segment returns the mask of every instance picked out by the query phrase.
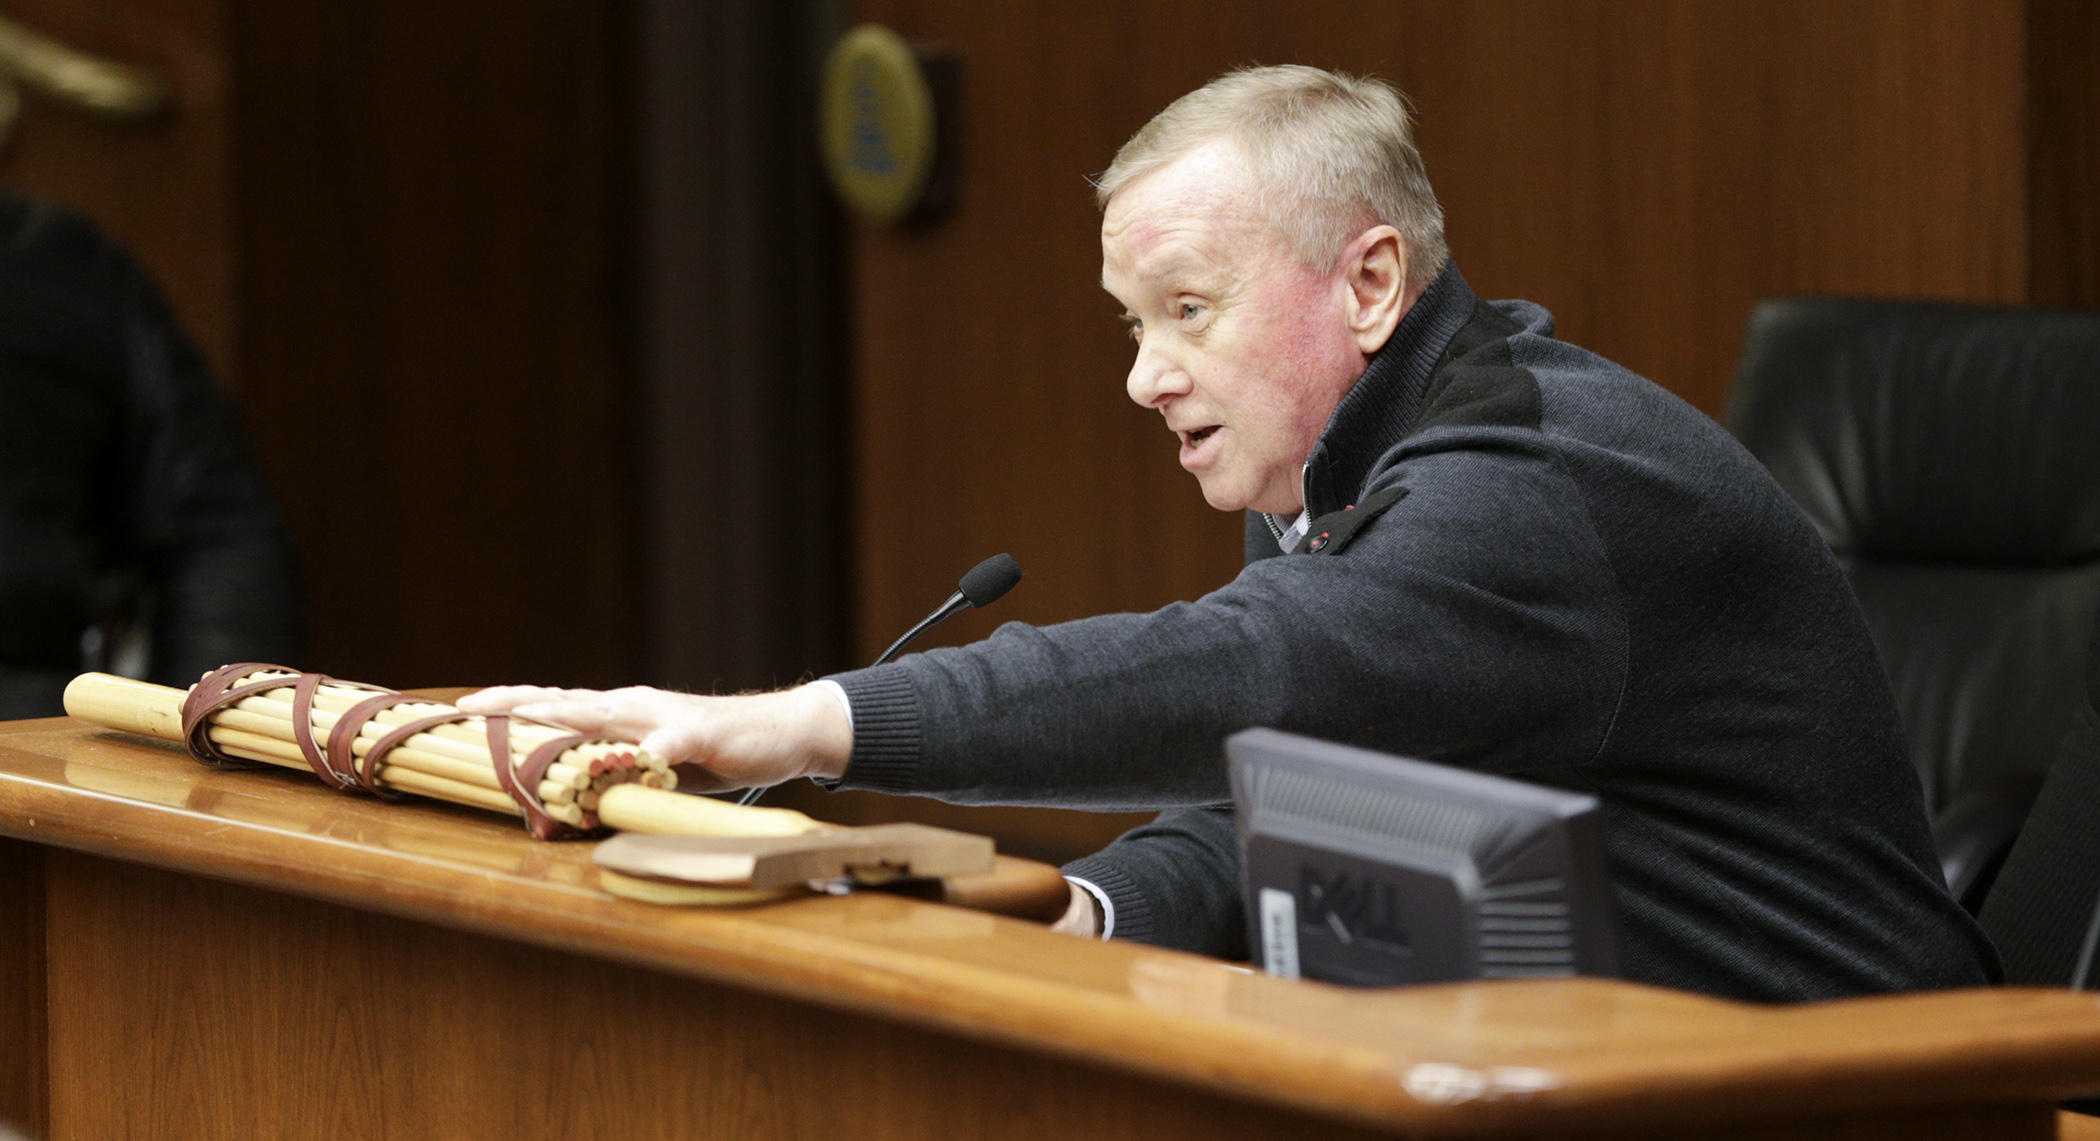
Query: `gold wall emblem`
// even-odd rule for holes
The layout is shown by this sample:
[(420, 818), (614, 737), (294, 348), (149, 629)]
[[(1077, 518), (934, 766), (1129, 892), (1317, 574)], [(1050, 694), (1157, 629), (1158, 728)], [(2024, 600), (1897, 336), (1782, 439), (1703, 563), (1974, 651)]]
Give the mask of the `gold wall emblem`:
[(827, 60), (820, 102), (821, 134), (825, 166), (834, 187), (851, 209), (872, 220), (893, 224), (907, 219), (924, 199), (935, 164), (937, 129), (935, 98), (918, 55), (897, 33), (872, 23), (852, 29), (834, 47)]

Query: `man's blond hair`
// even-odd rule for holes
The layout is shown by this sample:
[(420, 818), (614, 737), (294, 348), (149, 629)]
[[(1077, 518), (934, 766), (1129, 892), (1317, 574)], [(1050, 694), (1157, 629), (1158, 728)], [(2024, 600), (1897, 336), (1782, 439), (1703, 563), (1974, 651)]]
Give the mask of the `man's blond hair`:
[(1125, 143), (1096, 184), (1097, 204), (1104, 209), (1114, 194), (1135, 180), (1218, 138), (1234, 141), (1247, 160), (1263, 211), (1280, 229), (1300, 260), (1316, 269), (1331, 269), (1350, 241), (1380, 222), (1398, 229), (1407, 247), (1409, 284), (1425, 287), (1441, 271), (1448, 257), (1441, 213), (1413, 138), (1411, 117), (1402, 95), (1383, 82), (1299, 65), (1245, 68), (1225, 74), (1169, 105)]

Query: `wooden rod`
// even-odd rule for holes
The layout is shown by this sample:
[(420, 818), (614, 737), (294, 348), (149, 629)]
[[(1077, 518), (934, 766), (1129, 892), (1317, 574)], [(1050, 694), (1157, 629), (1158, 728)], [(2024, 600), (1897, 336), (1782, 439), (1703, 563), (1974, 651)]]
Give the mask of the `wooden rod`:
[[(507, 794), (409, 768), (384, 762), (375, 778), (383, 785), (485, 808), (500, 810), (516, 814), (519, 810)], [(311, 772), (310, 767), (296, 746), (269, 736), (215, 726), (208, 732), (213, 742), (226, 748), (229, 754), (253, 760), (263, 760), (282, 767)]]
[[(485, 753), (481, 758), (466, 760), (424, 752), (404, 743), (390, 751), (382, 767), (398, 764), (448, 779), (500, 791), (502, 786)], [(288, 740), (289, 722), (243, 709), (229, 708), (214, 718), (213, 725), (235, 728), (280, 740)], [(366, 756), (370, 749), (353, 747), (354, 756)], [(374, 742), (359, 738), (368, 745)]]
[(789, 809), (747, 807), (695, 795), (651, 789), (632, 783), (610, 786), (601, 793), (596, 812), (603, 823), (619, 830), (674, 835), (713, 836), (799, 835), (830, 827)]
[(506, 795), (408, 769), (395, 772), (393, 766), (382, 765), (381, 781), (401, 790), (514, 815), (522, 815), (522, 809)]

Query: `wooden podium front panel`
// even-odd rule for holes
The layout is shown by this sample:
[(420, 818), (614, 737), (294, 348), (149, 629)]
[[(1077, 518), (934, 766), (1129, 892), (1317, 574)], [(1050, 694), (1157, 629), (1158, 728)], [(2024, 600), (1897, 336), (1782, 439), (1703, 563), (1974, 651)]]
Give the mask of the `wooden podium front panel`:
[(51, 1137), (193, 1138), (621, 1138), (1093, 1139), (1367, 1137), (1373, 1134), (1145, 1080), (767, 996), (269, 892), (59, 851), (49, 854)]
[[(281, 1138), (615, 1139), (1068, 1139), (1369, 1138), (1386, 1134), (1237, 1102), (1171, 1085), (725, 987), (225, 883), (58, 850), (48, 855), (50, 1137)], [(2043, 1105), (1852, 1115), (1656, 1136), (1761, 1141), (1807, 1137), (2014, 1141), (2054, 1137), (2054, 1113)]]
[(0, 1125), (9, 1125), (41, 1137), (45, 1130), (46, 1060), (44, 1018), (44, 852), (38, 846), (0, 837)]

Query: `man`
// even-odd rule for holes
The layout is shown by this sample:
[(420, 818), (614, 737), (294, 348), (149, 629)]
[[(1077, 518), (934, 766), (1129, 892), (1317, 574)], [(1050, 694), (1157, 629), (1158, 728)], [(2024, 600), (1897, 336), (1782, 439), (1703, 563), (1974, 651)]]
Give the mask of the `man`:
[(1104, 286), (1124, 305), (1137, 348), (1128, 395), (1160, 413), (1212, 507), (1248, 511), (1248, 565), (1232, 583), (1196, 602), (1037, 629), (1009, 623), (989, 639), (767, 696), (713, 699), (646, 691), (490, 690), (472, 709), (509, 709), (630, 736), (731, 786), (803, 777), (968, 803), (1045, 803), (1107, 809), (1168, 806), (1158, 820), (1070, 867), (1076, 903), (1064, 926), (1220, 954), (1244, 953), (1239, 877), (1220, 743), (1232, 730), (1261, 724), (1594, 793), (1603, 803), (1628, 978), (1762, 1001), (1985, 982), (1995, 965), (1989, 946), (1941, 886), (1891, 696), (1859, 612), (1830, 553), (1763, 471), (1713, 423), (1652, 384), (1552, 337), (1550, 316), (1526, 302), (1478, 302), (1445, 255), (1440, 219), (1397, 95), (1384, 85), (1293, 66), (1235, 72), (1176, 102), (1126, 144), (1100, 183)]

